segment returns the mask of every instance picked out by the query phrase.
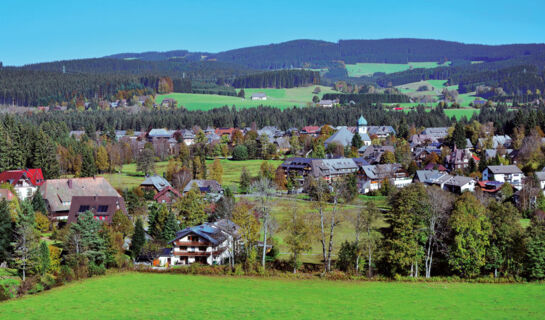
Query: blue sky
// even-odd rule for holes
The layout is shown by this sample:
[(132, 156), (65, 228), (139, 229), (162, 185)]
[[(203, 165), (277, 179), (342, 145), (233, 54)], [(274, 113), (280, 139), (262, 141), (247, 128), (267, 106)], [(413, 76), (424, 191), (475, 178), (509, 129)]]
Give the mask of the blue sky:
[(161, 51), (180, 49), (215, 52), (241, 47), (273, 43), (302, 38), (335, 41), (342, 39), (370, 39), (406, 37), (439, 39), (473, 43), (497, 44), (545, 42), (545, 0), (494, 1), (484, 0), (431, 1), (353, 0), (338, 1), (274, 0), (232, 1), (220, 0), (196, 1), (178, 0), (149, 1), (83, 0), (63, 1), (3, 0), (0, 4), (0, 60), (6, 65), (19, 65), (36, 62), (101, 56), (124, 52)]

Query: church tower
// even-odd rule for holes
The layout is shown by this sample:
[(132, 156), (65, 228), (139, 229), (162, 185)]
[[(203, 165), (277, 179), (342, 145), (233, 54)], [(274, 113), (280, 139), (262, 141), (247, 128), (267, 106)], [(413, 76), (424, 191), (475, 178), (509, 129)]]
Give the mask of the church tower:
[(357, 127), (357, 131), (360, 135), (363, 134), (367, 134), (367, 121), (363, 116), (359, 116), (361, 117), (358, 120)]

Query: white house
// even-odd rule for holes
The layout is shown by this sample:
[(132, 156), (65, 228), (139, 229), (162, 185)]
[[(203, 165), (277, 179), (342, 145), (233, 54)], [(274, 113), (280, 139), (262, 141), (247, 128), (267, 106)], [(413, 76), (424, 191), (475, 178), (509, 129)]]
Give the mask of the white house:
[(187, 265), (197, 263), (212, 265), (217, 264), (224, 264), (234, 257), (234, 244), (238, 239), (238, 226), (229, 220), (221, 220), (214, 223), (208, 223), (197, 226), (187, 228), (178, 232), (175, 238), (168, 243), (174, 247), (165, 249), (158, 258), (159, 266)]
[(505, 182), (509, 183), (519, 190), (522, 186), (522, 180), (524, 176), (523, 172), (515, 165), (497, 165), (493, 166), (489, 166), (483, 171), (482, 176), (482, 181), (490, 181)]
[(412, 179), (409, 175), (407, 171), (402, 168), (400, 164), (381, 164), (377, 165), (366, 165), (361, 167), (361, 173), (360, 178), (361, 184), (360, 191), (365, 194), (372, 191), (380, 189), (380, 188), (385, 180), (394, 185), (395, 187), (400, 188), (406, 187), (412, 183)]
[(0, 174), (0, 184), (7, 183), (12, 185), (19, 199), (24, 200), (34, 195), (38, 189), (45, 181), (43, 175), (42, 171), (39, 167), (38, 169), (12, 170), (5, 171)]
[(251, 100), (267, 100), (267, 97), (265, 93), (261, 92), (256, 92), (258, 93), (253, 93), (251, 96)]
[(318, 102), (318, 106), (326, 108), (331, 108), (338, 103), (334, 100), (321, 100)]

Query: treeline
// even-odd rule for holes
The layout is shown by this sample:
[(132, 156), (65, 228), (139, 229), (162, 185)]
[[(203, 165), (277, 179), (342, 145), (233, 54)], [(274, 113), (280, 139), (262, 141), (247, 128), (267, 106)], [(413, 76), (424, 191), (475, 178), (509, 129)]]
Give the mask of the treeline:
[(140, 90), (143, 95), (155, 93), (159, 86), (161, 77), (155, 76), (140, 77), (128, 75), (79, 74), (67, 74), (52, 72), (26, 70), (15, 68), (1, 68), (0, 73), (0, 104), (12, 104), (22, 106), (52, 105), (70, 101), (74, 99), (94, 98), (103, 99), (110, 99), (120, 91)]
[(37, 125), (46, 122), (56, 123), (61, 122), (65, 123), (70, 130), (81, 130), (88, 125), (92, 125), (98, 130), (104, 130), (110, 127), (119, 130), (131, 129), (136, 130), (146, 130), (150, 127), (176, 129), (189, 128), (193, 126), (208, 127), (236, 127), (241, 128), (248, 127), (254, 124), (259, 128), (266, 126), (276, 126), (282, 130), (286, 130), (293, 127), (299, 128), (309, 125), (322, 125), (327, 124), (336, 125), (355, 126), (358, 118), (363, 114), (371, 125), (392, 125), (395, 129), (402, 124), (411, 125), (418, 127), (431, 127), (448, 126), (454, 121), (446, 116), (440, 107), (427, 112), (423, 107), (407, 112), (385, 112), (383, 106), (379, 105), (375, 106), (350, 106), (335, 108), (317, 108), (313, 107), (303, 108), (290, 108), (282, 110), (278, 108), (262, 106), (256, 108), (238, 109), (234, 107), (228, 107), (218, 108), (207, 111), (189, 111), (181, 109), (164, 109), (149, 111), (145, 110), (133, 113), (122, 110), (89, 110), (85, 112), (41, 112), (25, 115), (24, 121), (29, 121)]
[(385, 103), (405, 103), (410, 102), (410, 98), (406, 95), (402, 94), (384, 94), (374, 93), (352, 94), (346, 94), (328, 93), (323, 95), (323, 99), (328, 100), (326, 99), (333, 100), (338, 99), (341, 104), (346, 104), (352, 101), (357, 104)]
[(22, 69), (56, 72), (76, 73), (95, 74), (113, 74), (150, 75), (167, 76), (175, 78), (186, 78), (194, 80), (204, 80), (213, 81), (220, 77), (229, 79), (252, 72), (252, 70), (246, 67), (217, 61), (194, 61), (183, 59), (173, 59), (166, 61), (152, 61), (130, 60), (100, 58), (88, 59), (69, 60), (26, 65)]
[(279, 71), (274, 71), (247, 75), (236, 78), (233, 82), (233, 86), (237, 88), (290, 88), (311, 85), (316, 85), (320, 83), (320, 77), (319, 72), (304, 70), (283, 70)]
[(53, 123), (45, 122), (39, 125), (34, 125), (23, 120), (7, 116), (2, 118), (0, 122), (0, 172), (7, 170), (27, 168), (42, 168), (45, 179), (57, 178), (60, 173), (59, 163), (56, 154), (56, 143), (61, 136), (67, 136), (67, 127), (62, 123)]

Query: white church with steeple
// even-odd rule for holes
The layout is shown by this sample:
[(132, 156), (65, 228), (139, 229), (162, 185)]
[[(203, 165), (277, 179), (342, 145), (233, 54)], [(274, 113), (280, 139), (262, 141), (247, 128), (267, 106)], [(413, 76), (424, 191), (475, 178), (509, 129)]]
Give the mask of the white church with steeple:
[(367, 124), (368, 124), (366, 119), (365, 119), (362, 114), (358, 120), (357, 127), (357, 131), (360, 135), (367, 134), (368, 132)]

